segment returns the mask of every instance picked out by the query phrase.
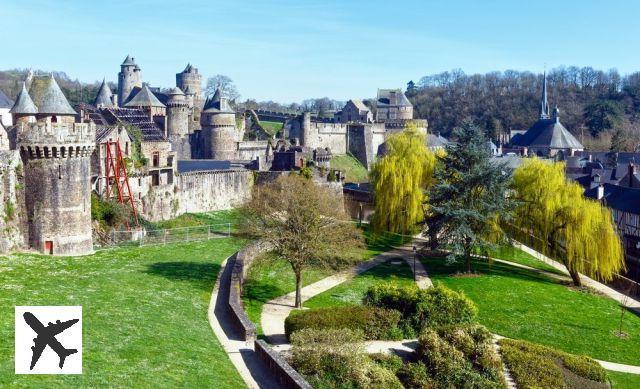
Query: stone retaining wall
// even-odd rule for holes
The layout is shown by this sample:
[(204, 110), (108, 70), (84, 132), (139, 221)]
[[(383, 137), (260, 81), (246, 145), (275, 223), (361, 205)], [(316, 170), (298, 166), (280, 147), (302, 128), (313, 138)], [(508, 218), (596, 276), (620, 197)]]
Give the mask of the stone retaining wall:
[(254, 348), (261, 361), (266, 364), (269, 370), (274, 374), (278, 381), (284, 388), (299, 389), (312, 389), (312, 387), (296, 370), (292, 368), (282, 356), (281, 354), (271, 349), (265, 341), (261, 340), (256, 340), (254, 343)]

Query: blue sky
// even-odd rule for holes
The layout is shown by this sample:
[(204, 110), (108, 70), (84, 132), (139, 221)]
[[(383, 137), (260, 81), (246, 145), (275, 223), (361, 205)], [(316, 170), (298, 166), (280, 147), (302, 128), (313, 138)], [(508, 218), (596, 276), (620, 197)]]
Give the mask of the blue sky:
[(404, 87), (408, 80), (459, 67), (467, 73), (512, 69), (541, 72), (546, 64), (550, 68), (562, 65), (590, 66), (605, 70), (616, 67), (623, 75), (640, 69), (640, 51), (635, 43), (640, 33), (640, 2), (634, 1), (501, 1), (389, 1), (314, 0), (240, 1), (189, 1), (188, 7), (179, 1), (145, 0), (77, 1), (73, 0), (31, 1), (0, 0), (0, 13), (3, 53), (0, 57), (0, 69), (31, 67), (46, 70), (61, 70), (84, 81), (116, 80), (120, 64), (128, 53), (134, 56), (142, 69), (143, 80), (154, 86), (174, 86), (176, 73), (189, 62), (196, 65), (205, 77), (218, 73), (230, 76), (236, 83), (242, 97), (287, 102), (326, 96), (340, 100), (374, 96), (377, 88)]

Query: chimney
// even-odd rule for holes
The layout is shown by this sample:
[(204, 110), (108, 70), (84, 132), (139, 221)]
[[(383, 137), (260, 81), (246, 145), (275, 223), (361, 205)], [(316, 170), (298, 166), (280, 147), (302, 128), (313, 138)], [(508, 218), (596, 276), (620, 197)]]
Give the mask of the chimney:
[(603, 199), (604, 195), (604, 187), (603, 185), (599, 185), (597, 188), (597, 196), (596, 194), (597, 200), (601, 201)]

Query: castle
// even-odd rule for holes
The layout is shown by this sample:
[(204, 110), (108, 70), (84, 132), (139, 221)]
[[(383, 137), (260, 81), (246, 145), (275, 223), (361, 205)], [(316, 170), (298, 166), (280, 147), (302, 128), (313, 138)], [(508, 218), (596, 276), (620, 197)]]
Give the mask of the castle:
[[(332, 155), (351, 153), (369, 168), (388, 134), (402, 130), (409, 120), (426, 130), (426, 120), (413, 120), (412, 106), (400, 90), (379, 90), (372, 110), (360, 100), (351, 100), (332, 118), (319, 118), (308, 112), (297, 115), (259, 111), (236, 112), (220, 89), (206, 99), (202, 92), (202, 75), (190, 64), (176, 75), (176, 86), (166, 89), (154, 88), (142, 81), (142, 70), (133, 57), (127, 56), (120, 67), (116, 94), (104, 79), (92, 103), (71, 106), (53, 77), (29, 76), (9, 112), (12, 124), (6, 132), (0, 127), (0, 192), (6, 206), (0, 212), (0, 252), (28, 248), (52, 255), (79, 255), (91, 253), (94, 246), (91, 215), (91, 193), (109, 198), (109, 143), (118, 142), (124, 159), (129, 162), (129, 194), (141, 216), (151, 221), (165, 220), (187, 212), (204, 212), (237, 207), (249, 198), (254, 180), (269, 179), (275, 175), (264, 172), (296, 169), (312, 164), (328, 168)], [(260, 126), (262, 120), (280, 122), (283, 128), (276, 134), (270, 134)]]

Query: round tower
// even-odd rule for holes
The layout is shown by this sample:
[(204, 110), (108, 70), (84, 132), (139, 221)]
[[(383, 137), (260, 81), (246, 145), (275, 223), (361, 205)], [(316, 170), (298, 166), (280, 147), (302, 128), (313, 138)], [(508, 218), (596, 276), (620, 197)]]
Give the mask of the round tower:
[(205, 143), (204, 152), (204, 158), (220, 160), (232, 160), (237, 159), (237, 137), (235, 113), (228, 104), (227, 99), (223, 97), (219, 88), (212, 98), (207, 100), (201, 114), (201, 125)]
[(311, 129), (311, 113), (307, 111), (303, 112), (302, 121), (301, 131), (300, 138), (301, 136), (300, 143), (301, 145), (311, 147), (311, 137), (310, 133)]
[(70, 105), (53, 79), (40, 98), (35, 99), (40, 117), (38, 121), (29, 123), (23, 122), (18, 125), (17, 143), (24, 165), (25, 199), (29, 229), (29, 243), (31, 247), (45, 254), (60, 255), (81, 255), (93, 253), (91, 214), (90, 158), (95, 144), (95, 126), (91, 123), (79, 123), (69, 122), (70, 112)]
[(193, 95), (195, 101), (200, 101), (202, 98), (202, 75), (198, 73), (198, 69), (190, 64), (188, 64), (184, 70), (180, 73), (176, 73), (176, 86), (186, 93)]
[(176, 151), (176, 155), (178, 159), (191, 159), (191, 148), (189, 138), (189, 103), (180, 88), (175, 87), (168, 92), (169, 98), (166, 105), (167, 115), (167, 134), (173, 150)]
[(129, 98), (134, 88), (141, 88), (140, 69), (133, 58), (128, 55), (121, 65), (121, 70), (118, 75), (118, 106), (123, 106), (124, 104)]

